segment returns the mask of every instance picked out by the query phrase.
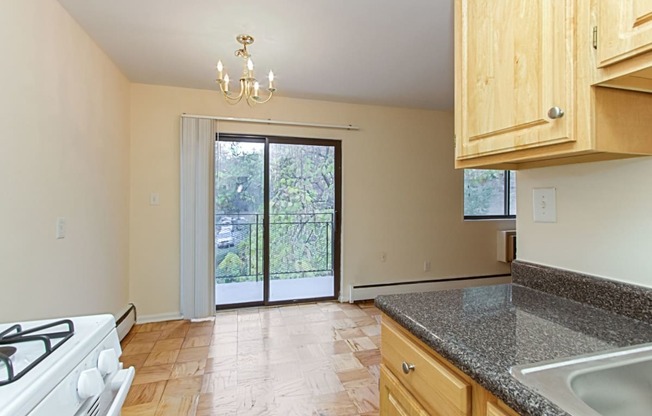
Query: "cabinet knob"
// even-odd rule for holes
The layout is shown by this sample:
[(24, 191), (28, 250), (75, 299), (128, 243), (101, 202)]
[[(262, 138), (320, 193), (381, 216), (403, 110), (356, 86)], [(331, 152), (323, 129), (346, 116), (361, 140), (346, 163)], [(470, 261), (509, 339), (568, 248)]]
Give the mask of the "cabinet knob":
[(408, 364), (407, 362), (403, 362), (402, 365), (402, 369), (405, 374), (408, 374), (415, 369), (415, 365), (413, 364)]
[(564, 111), (560, 107), (554, 106), (549, 109), (548, 113), (548, 117), (552, 119), (556, 119), (560, 118), (564, 116)]

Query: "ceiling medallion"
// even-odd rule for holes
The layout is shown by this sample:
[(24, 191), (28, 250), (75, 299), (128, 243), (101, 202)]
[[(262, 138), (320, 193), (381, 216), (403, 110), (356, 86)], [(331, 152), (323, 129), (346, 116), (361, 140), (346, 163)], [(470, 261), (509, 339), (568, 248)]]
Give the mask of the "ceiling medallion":
[(268, 93), (267, 97), (263, 98), (259, 95), (260, 89), (260, 83), (255, 79), (254, 72), (254, 65), (247, 47), (254, 42), (254, 38), (250, 35), (242, 34), (235, 38), (243, 47), (235, 51), (235, 55), (243, 59), (244, 63), (242, 75), (239, 80), (240, 89), (237, 95), (229, 90), (229, 78), (220, 59), (217, 64), (218, 77), (216, 81), (220, 87), (220, 89), (227, 102), (231, 104), (236, 104), (244, 98), (249, 105), (262, 104), (268, 102), (272, 97), (276, 89), (274, 83), (274, 73), (270, 70), (268, 76), (269, 85), (267, 89)]

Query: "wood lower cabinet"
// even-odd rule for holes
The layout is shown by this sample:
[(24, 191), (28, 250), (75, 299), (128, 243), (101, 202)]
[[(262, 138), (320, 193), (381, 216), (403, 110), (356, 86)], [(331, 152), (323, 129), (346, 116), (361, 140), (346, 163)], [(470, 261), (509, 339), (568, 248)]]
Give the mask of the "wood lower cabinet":
[(382, 358), (380, 380), (380, 416), (408, 415), (423, 416), (518, 416), (518, 414), (418, 339), (386, 315), (382, 315), (381, 329), (381, 354)]
[(510, 416), (514, 413), (509, 413), (506, 411), (502, 409), (495, 404), (494, 404), (490, 402), (487, 405), (486, 416)]
[(417, 344), (405, 336), (403, 330), (383, 321), (381, 339), (381, 351), (383, 364), (420, 402), (431, 414), (451, 416), (470, 416), (470, 384), (466, 382), (442, 363)]
[[(652, 154), (652, 118), (648, 115), (652, 104), (652, 30), (652, 0), (564, 0), (556, 1), (508, 0), (497, 2), (482, 0), (455, 0), (455, 102), (456, 168), (480, 168), (517, 169), (622, 158)], [(594, 27), (598, 41), (594, 49)], [(597, 26), (596, 20), (605, 21)]]
[(429, 414), (419, 403), (400, 383), (385, 366), (381, 364), (380, 377), (380, 406), (382, 410), (382, 414), (386, 416), (428, 416)]

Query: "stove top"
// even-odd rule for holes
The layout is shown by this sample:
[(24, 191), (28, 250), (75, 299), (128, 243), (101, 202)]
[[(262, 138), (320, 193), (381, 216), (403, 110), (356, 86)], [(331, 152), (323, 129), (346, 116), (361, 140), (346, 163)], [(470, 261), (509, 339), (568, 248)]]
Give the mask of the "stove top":
[[(0, 332), (1, 336), (0, 347), (16, 348), (14, 354), (6, 359), (0, 358), (0, 415), (11, 415), (27, 413), (22, 409), (31, 409), (38, 403), (94, 349), (115, 327), (114, 317), (108, 314), (78, 317), (61, 320), (55, 319), (5, 324), (0, 324)], [(13, 368), (13, 379), (9, 376), (12, 371), (7, 364)], [(49, 340), (44, 334), (50, 332)]]
[(31, 370), (53, 352), (74, 335), (74, 325), (71, 320), (66, 319), (24, 329), (22, 324), (15, 324), (0, 332), (0, 386), (14, 382)]

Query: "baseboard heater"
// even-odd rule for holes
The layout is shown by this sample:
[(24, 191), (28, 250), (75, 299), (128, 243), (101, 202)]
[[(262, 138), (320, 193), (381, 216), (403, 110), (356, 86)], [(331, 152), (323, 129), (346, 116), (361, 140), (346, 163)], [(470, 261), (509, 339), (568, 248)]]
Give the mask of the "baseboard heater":
[(478, 286), (511, 283), (511, 274), (501, 274), (499, 275), (492, 275), (436, 279), (420, 281), (397, 282), (361, 285), (350, 285), (350, 303), (358, 301), (374, 299), (379, 295), (409, 293), (451, 289)]
[(137, 313), (135, 305), (131, 302), (125, 309), (122, 314), (116, 317), (116, 326), (120, 341), (127, 335), (136, 322), (137, 318)]

